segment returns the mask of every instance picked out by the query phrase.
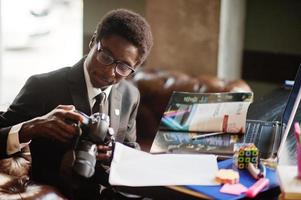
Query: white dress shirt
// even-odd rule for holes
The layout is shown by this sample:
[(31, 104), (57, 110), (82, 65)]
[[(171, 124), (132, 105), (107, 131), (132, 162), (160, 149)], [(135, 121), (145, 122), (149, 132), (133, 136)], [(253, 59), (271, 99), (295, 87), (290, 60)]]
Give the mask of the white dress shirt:
[(87, 90), (89, 101), (91, 112), (92, 110), (92, 108), (95, 102), (96, 101), (94, 97), (98, 95), (102, 92), (104, 92), (106, 94), (106, 98), (105, 101), (107, 101), (108, 95), (109, 97), (111, 91), (112, 85), (108, 86), (107, 88), (102, 91), (102, 89), (93, 87), (91, 82), (90, 77), (88, 73), (86, 65), (84, 63), (84, 72), (85, 80), (87, 88)]

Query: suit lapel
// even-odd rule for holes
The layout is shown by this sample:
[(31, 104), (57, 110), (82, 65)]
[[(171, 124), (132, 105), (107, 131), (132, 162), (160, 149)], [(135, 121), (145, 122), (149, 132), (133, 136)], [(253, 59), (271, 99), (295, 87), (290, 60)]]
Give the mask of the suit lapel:
[(111, 92), (110, 99), (110, 124), (113, 129), (114, 129), (115, 135), (115, 137), (118, 131), (120, 121), (120, 117), (121, 111), (120, 113), (121, 105), (121, 93), (120, 93), (118, 88), (118, 84), (114, 85), (113, 85)]
[(83, 64), (85, 59), (84, 58), (81, 60), (76, 64), (72, 67), (68, 77), (69, 86), (73, 102), (76, 109), (89, 115), (91, 114), (91, 112), (88, 98), (86, 84), (84, 75)]

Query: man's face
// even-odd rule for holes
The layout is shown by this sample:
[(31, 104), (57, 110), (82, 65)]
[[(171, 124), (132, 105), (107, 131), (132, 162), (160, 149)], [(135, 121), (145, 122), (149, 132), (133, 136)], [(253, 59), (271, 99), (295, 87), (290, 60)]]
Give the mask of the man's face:
[[(123, 66), (127, 66), (135, 70), (138, 59), (138, 48), (120, 36), (113, 35), (108, 37), (104, 38), (100, 41), (94, 40), (90, 45), (90, 50), (85, 61), (92, 85), (97, 88), (101, 88), (107, 86), (117, 83), (122, 79), (126, 77), (118, 73), (119, 70), (116, 69), (116, 64), (120, 65), (120, 69)], [(101, 59), (106, 60), (112, 60), (113, 63), (108, 65)]]

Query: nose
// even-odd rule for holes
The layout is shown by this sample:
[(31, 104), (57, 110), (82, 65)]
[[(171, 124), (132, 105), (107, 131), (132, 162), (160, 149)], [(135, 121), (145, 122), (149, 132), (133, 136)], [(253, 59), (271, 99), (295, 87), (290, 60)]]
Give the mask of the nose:
[(110, 77), (115, 77), (116, 75), (116, 70), (115, 69), (117, 64), (115, 63), (112, 64), (106, 67), (108, 67), (108, 75), (112, 76)]
[(117, 63), (113, 63), (111, 69), (110, 73), (111, 71), (111, 76), (114, 77), (116, 76), (116, 71)]

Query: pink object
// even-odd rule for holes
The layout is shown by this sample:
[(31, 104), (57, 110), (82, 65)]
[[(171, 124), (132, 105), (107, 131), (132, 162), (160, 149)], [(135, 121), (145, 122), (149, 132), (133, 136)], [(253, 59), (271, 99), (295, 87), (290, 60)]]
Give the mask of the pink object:
[(187, 109), (183, 110), (177, 110), (164, 112), (163, 116), (164, 115), (166, 117), (171, 117), (181, 115), (186, 113), (190, 111)]
[(248, 189), (243, 185), (239, 183), (235, 184), (224, 184), (220, 190), (221, 193), (231, 194), (236, 195), (240, 195), (242, 193), (247, 191)]
[(298, 178), (301, 179), (301, 144), (299, 143), (296, 144), (297, 150), (296, 149), (297, 153), (297, 171), (298, 169), (297, 174)]
[(301, 140), (300, 142), (300, 137), (301, 133), (300, 126), (298, 122), (295, 122), (294, 127), (294, 131), (296, 139), (296, 143), (299, 144), (300, 144)]
[(249, 188), (248, 189), (245, 194), (246, 194), (247, 197), (252, 198), (254, 197), (267, 186), (268, 186), (269, 183), (269, 179), (265, 178), (262, 178), (260, 179), (256, 182)]

